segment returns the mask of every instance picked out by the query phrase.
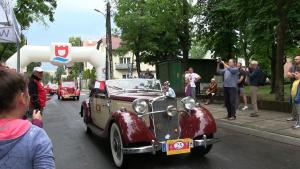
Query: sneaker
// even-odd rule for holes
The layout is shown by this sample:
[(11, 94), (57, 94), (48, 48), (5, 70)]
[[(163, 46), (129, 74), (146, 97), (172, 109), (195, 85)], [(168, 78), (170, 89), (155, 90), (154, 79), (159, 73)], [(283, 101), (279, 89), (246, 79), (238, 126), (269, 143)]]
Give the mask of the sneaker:
[(297, 125), (293, 125), (292, 129), (293, 128), (296, 129), (300, 128), (300, 125), (298, 123)]
[(287, 118), (286, 121), (295, 121), (297, 119), (293, 117), (289, 117), (291, 118)]
[(258, 117), (258, 114), (256, 113), (252, 113), (251, 112), (250, 117)]
[(243, 111), (248, 109), (248, 106), (244, 106), (242, 109)]

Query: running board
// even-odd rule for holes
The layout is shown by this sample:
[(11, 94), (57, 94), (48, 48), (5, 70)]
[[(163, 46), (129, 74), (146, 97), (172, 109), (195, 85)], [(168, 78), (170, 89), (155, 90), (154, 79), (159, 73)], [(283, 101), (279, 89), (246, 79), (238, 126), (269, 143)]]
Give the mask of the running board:
[(88, 128), (90, 128), (93, 134), (95, 134), (95, 135), (100, 137), (104, 137), (104, 130), (100, 129), (100, 128), (93, 124), (86, 124)]

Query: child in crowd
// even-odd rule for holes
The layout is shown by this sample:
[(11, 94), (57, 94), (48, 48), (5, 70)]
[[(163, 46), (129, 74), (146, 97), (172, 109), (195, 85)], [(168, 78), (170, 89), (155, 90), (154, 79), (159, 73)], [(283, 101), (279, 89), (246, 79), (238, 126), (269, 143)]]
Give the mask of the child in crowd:
[(297, 112), (296, 118), (296, 122), (293, 126), (293, 128), (300, 128), (300, 69), (298, 69), (294, 72), (296, 73), (293, 73), (296, 80), (294, 81), (292, 85), (291, 94), (293, 105), (295, 108)]

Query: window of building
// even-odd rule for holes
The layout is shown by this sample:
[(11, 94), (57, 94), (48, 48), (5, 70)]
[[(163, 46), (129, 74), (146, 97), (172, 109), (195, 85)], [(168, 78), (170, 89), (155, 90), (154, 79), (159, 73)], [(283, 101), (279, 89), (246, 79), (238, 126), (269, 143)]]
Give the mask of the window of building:
[(120, 64), (129, 64), (131, 59), (127, 57), (121, 57), (120, 59), (119, 57)]
[(130, 78), (130, 74), (126, 73), (128, 74), (123, 74), (122, 77), (123, 79), (127, 79)]

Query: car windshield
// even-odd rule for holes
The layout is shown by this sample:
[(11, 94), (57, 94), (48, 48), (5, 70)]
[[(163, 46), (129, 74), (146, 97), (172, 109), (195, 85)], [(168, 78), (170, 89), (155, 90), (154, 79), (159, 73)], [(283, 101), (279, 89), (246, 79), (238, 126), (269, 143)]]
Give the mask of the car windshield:
[(157, 92), (161, 91), (161, 85), (159, 80), (151, 79), (120, 79), (116, 80), (108, 80), (106, 83), (108, 91), (111, 93), (122, 91), (126, 92), (129, 91), (150, 91)]
[(65, 87), (75, 87), (75, 83), (73, 82), (62, 82), (62, 86)]

